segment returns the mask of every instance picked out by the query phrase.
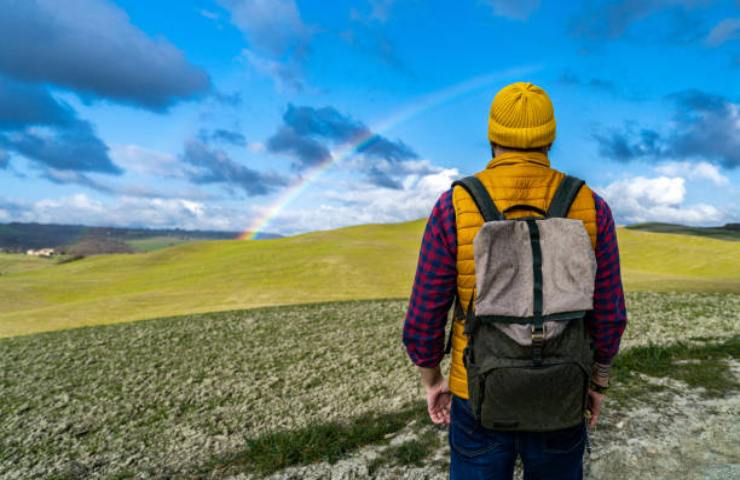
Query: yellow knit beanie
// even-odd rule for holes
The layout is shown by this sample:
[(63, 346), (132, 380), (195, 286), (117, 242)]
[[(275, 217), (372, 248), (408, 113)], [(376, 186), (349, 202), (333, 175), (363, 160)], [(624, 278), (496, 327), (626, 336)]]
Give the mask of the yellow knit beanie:
[(525, 149), (536, 148), (550, 144), (554, 141), (556, 132), (556, 125), (552, 103), (546, 92), (536, 85), (526, 82), (516, 82), (505, 87), (496, 94), (491, 106), (488, 127), (488, 137), (491, 142), (506, 147)]

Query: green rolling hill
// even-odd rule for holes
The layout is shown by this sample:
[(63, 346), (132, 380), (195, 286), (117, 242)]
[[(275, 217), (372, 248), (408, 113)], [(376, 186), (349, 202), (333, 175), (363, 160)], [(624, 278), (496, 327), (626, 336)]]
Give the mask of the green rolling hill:
[(734, 223), (729, 224), (719, 227), (693, 227), (677, 224), (654, 222), (647, 222), (627, 226), (626, 229), (644, 231), (659, 233), (671, 233), (693, 235), (701, 236), (726, 240), (740, 240), (740, 224)]
[[(140, 254), (113, 254), (94, 256), (64, 264), (28, 262), (18, 258), (0, 257), (0, 336), (4, 337), (83, 326), (115, 323), (182, 314), (239, 309), (263, 306), (357, 299), (406, 298), (410, 292), (425, 220), (404, 223), (357, 226), (284, 238), (257, 241), (217, 240), (190, 242)], [(740, 243), (695, 236), (657, 233), (619, 229), (625, 286), (629, 290), (659, 290), (740, 292)]]

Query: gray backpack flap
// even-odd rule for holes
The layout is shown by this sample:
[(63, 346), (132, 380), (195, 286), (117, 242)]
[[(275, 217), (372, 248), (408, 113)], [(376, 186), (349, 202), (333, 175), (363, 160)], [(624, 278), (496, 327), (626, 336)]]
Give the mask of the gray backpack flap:
[(517, 205), (507, 210), (524, 209), (536, 211), (539, 215), (508, 220), (499, 212), (482, 183), (474, 176), (453, 183), (467, 189), (486, 220), (474, 239), (476, 289), (467, 310), (465, 326), (468, 344), (463, 357), (467, 371), (469, 396), (472, 411), (483, 427), (496, 430), (549, 431), (575, 426), (583, 421), (592, 361), (590, 342), (583, 320), (587, 311), (592, 309), (596, 261), (589, 237), (581, 221), (567, 218), (568, 210), (583, 182), (567, 175), (559, 186), (547, 212), (525, 205)]

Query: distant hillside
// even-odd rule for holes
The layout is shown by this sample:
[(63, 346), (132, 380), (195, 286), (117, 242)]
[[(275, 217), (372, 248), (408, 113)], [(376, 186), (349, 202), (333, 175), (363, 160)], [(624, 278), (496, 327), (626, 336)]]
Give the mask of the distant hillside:
[[(70, 246), (84, 240), (105, 238), (113, 241), (127, 244), (135, 251), (148, 251), (194, 240), (219, 240), (236, 238), (241, 232), (207, 231), (196, 230), (101, 227), (78, 225), (50, 224), (13, 222), (9, 223), (0, 223), (0, 250), (11, 252), (23, 252), (28, 249), (34, 249), (50, 247), (59, 249), (66, 246)], [(257, 239), (280, 238), (279, 234), (258, 234)]]
[[(89, 325), (113, 323), (182, 314), (238, 309), (261, 306), (344, 300), (391, 298), (408, 298), (411, 291), (425, 220), (404, 223), (365, 225), (256, 242), (232, 240), (197, 241), (136, 255), (126, 254), (99, 255), (68, 263), (7, 261), (0, 279), (0, 337)], [(686, 235), (663, 234), (620, 228), (618, 232), (625, 289), (631, 290), (740, 292), (740, 243)], [(399, 322), (404, 312), (398, 311)]]
[(732, 223), (717, 227), (691, 227), (677, 224), (654, 222), (646, 222), (627, 226), (627, 229), (653, 232), (658, 233), (668, 233), (694, 235), (719, 239), (728, 240), (740, 240), (740, 224), (736, 223)]
[(134, 253), (135, 250), (127, 243), (111, 237), (103, 236), (86, 236), (71, 245), (61, 247), (67, 255), (78, 258), (91, 255), (115, 253)]

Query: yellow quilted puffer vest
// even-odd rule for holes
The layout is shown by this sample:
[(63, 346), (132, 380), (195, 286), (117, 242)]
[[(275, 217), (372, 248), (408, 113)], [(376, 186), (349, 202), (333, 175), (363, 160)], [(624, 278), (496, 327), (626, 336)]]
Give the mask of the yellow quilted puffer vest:
[[(518, 204), (528, 204), (546, 211), (564, 174), (552, 168), (546, 155), (532, 152), (508, 152), (496, 157), (488, 163), (486, 169), (474, 175), (480, 179), (498, 208), (502, 212), (509, 207)], [(484, 221), (473, 200), (464, 188), (455, 188), (453, 192), (453, 202), (456, 218), (458, 252), (457, 253), (457, 290), (463, 309), (467, 310), (476, 283), (473, 253), (473, 240)], [(453, 325), (453, 331), (449, 385), (452, 393), (464, 399), (468, 399), (467, 376), (462, 360), (462, 353), (467, 344), (467, 339), (464, 334), (463, 320), (456, 320)], [(582, 220), (594, 248), (596, 243), (596, 220), (594, 200), (590, 189), (585, 184), (577, 195), (568, 214), (569, 218)], [(515, 218), (532, 214), (525, 211), (512, 211), (506, 218)]]

